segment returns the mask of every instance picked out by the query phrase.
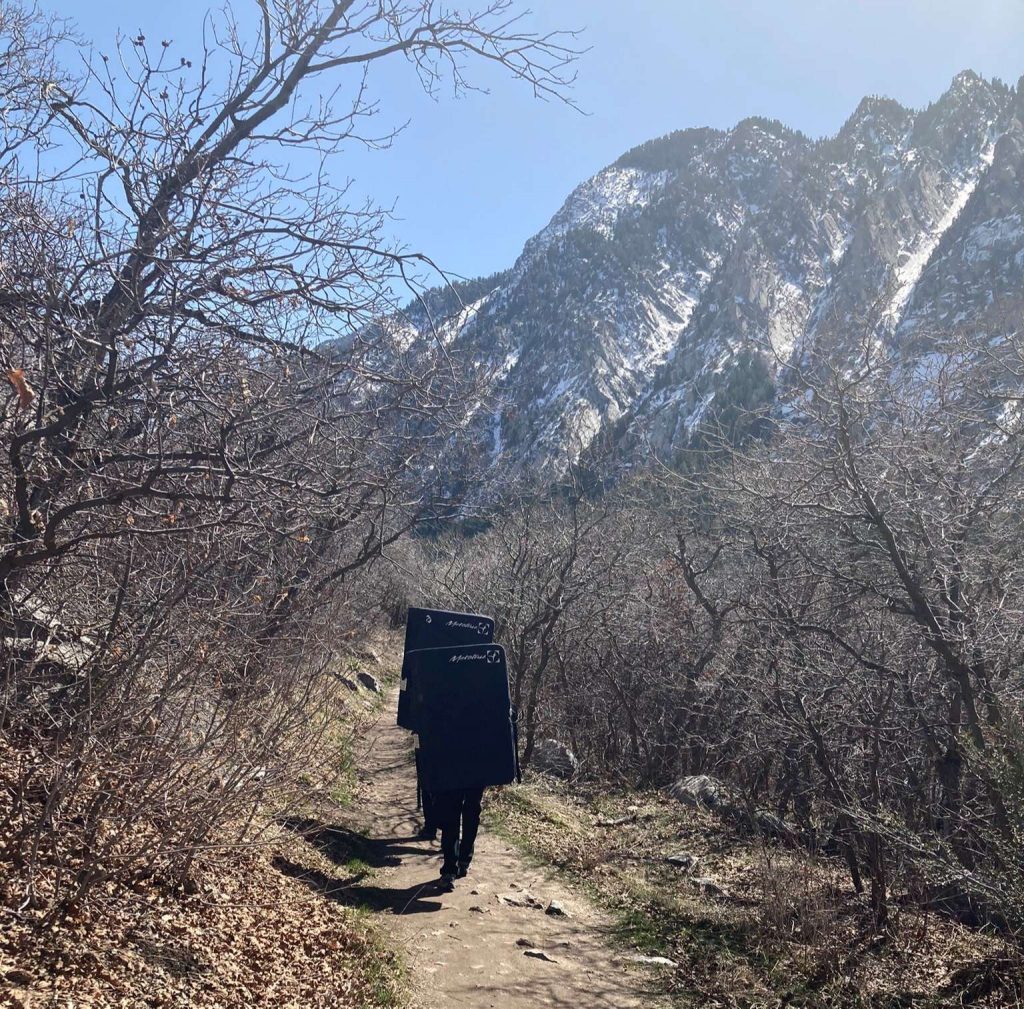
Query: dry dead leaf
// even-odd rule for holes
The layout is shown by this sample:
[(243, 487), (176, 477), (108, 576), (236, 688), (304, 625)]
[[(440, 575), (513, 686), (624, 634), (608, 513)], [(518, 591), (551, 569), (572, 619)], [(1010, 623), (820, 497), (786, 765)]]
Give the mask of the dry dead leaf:
[(32, 403), (35, 393), (26, 378), (24, 369), (18, 368), (8, 368), (7, 375), (8, 380), (14, 389), (17, 395), (20, 408), (27, 408)]

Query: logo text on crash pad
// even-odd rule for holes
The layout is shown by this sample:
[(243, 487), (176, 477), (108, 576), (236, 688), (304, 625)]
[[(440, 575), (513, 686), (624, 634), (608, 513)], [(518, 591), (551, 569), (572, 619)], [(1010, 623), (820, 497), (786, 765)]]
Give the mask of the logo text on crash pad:
[(494, 664), (500, 661), (500, 652), (497, 650), (487, 650), (486, 652), (454, 655), (449, 658), (449, 664), (456, 664), (468, 661), (484, 661), (490, 664)]
[(449, 620), (445, 626), (452, 628), (459, 628), (473, 630), (482, 635), (488, 632), (488, 625), (483, 622), (474, 623), (455, 620)]

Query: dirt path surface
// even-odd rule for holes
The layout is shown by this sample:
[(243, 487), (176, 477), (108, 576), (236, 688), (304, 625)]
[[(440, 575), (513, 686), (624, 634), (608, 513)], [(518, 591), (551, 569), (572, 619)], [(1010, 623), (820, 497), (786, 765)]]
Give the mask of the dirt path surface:
[[(455, 893), (441, 893), (436, 885), (440, 866), (438, 845), (411, 840), (418, 826), (409, 735), (394, 724), (395, 697), (391, 697), (365, 737), (365, 754), (361, 762), (356, 828), (364, 840), (366, 860), (379, 869), (369, 886), (352, 886), (349, 893), (382, 912), (382, 920), (410, 964), (414, 1000), (419, 1007), (498, 1007), (575, 1006), (635, 1007), (658, 1005), (651, 968), (627, 964), (608, 944), (609, 921), (578, 895), (571, 893), (548, 872), (528, 865), (514, 848), (482, 826), (470, 875), (457, 882)], [(544, 913), (552, 899), (563, 906), (567, 918)]]

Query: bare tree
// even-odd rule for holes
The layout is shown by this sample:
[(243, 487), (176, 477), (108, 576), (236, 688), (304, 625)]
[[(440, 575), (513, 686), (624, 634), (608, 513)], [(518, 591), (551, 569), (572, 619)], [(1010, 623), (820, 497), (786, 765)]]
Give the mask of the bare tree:
[[(516, 520), (502, 513), (491, 531), (453, 552), (458, 579), (504, 613), (547, 597), (536, 571), (555, 571), (570, 542), (575, 550), (568, 606), (550, 623), (541, 648), (524, 653), (525, 684), (545, 668), (539, 723), (543, 731), (569, 738), (591, 776), (636, 784), (664, 784), (681, 774), (713, 774), (744, 799), (755, 824), (844, 859), (854, 889), (868, 893), (874, 927), (887, 927), (894, 889), (967, 919), (1020, 925), (1022, 862), (1014, 844), (1022, 826), (1020, 721), (1022, 708), (1024, 488), (1019, 334), (996, 340), (963, 334), (933, 343), (910, 364), (874, 352), (839, 364), (817, 357), (808, 368), (783, 369), (776, 378), (784, 409), (738, 417), (736, 403), (726, 403), (724, 423), (697, 431), (680, 472), (664, 470), (630, 478), (595, 502), (582, 502), (584, 523), (555, 499)], [(507, 630), (514, 655), (520, 639), (515, 619)]]
[(0, 532), (0, 619), (3, 671), (0, 729), (14, 772), (0, 811), (0, 853), (14, 868), (15, 903), (52, 922), (105, 881), (156, 871), (186, 875), (196, 852), (247, 833), (259, 804), (286, 802), (290, 772), (331, 719), (326, 631), (346, 622), (344, 583), (418, 522), (448, 509), (444, 445), (467, 429), (473, 402), (470, 372), (437, 341), (407, 347), (381, 319), (392, 311), (396, 284), (412, 283), (428, 261), (387, 244), (383, 212), (352, 205), (332, 174), (332, 160), (350, 143), (386, 144), (363, 131), (376, 106), (365, 73), (376, 61), (406, 59), (427, 91), (470, 88), (469, 63), (494, 62), (542, 95), (564, 95), (572, 60), (571, 37), (530, 35), (506, 0), (463, 14), (423, 0), (305, 2), (259, 3), (243, 18), (228, 12), (208, 23), (201, 53), (181, 55), (171, 44), (138, 36), (91, 60), (77, 81), (56, 67), (60, 26), (12, 6), (3, 7), (5, 119), (0, 197), (6, 227), (0, 239), (0, 364), (10, 388), (0, 407), (3, 528)]

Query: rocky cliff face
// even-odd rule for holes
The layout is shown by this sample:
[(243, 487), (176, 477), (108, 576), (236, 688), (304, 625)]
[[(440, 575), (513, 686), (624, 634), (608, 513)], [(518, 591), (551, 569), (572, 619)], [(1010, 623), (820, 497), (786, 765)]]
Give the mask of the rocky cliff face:
[[(1024, 279), (1024, 93), (965, 71), (928, 109), (915, 111), (883, 98), (865, 98), (837, 135), (817, 142), (770, 120), (746, 119), (731, 130), (688, 129), (641, 145), (577, 188), (545, 229), (529, 241), (511, 271), (467, 287), (464, 303), (442, 327), (444, 341), (489, 375), (497, 408), (478, 419), (485, 449), (514, 465), (553, 475), (600, 436), (625, 451), (670, 454), (684, 444), (724, 391), (752, 403), (774, 396), (779, 370), (793, 361), (851, 368), (867, 354), (903, 356), (910, 364), (939, 337), (960, 330), (992, 334), (1016, 323)], [(413, 310), (406, 321), (412, 339), (423, 330), (423, 315)]]

